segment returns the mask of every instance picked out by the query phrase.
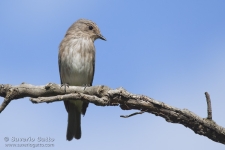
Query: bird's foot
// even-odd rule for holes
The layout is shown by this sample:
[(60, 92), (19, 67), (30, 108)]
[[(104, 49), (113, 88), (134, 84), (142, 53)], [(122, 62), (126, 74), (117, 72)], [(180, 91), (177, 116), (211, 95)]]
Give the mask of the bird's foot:
[(70, 88), (69, 87), (69, 84), (67, 83), (62, 83), (61, 86), (62, 88), (64, 85), (64, 90), (66, 94), (66, 87)]
[(90, 87), (92, 85), (88, 84), (83, 84), (84, 89), (85, 91), (86, 87)]

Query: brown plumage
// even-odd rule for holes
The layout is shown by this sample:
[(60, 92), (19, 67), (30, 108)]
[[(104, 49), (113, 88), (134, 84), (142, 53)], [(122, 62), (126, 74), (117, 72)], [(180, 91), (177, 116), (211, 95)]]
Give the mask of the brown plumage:
[[(92, 85), (94, 75), (95, 65), (95, 50), (94, 41), (99, 38), (103, 40), (106, 40), (100, 33), (98, 26), (93, 22), (89, 20), (84, 19), (80, 19), (73, 23), (67, 31), (65, 36), (61, 43), (60, 43), (58, 59), (59, 69), (61, 84), (67, 84), (77, 86)], [(84, 102), (80, 100), (73, 101), (72, 100), (68, 101), (64, 101), (65, 107), (68, 113), (68, 122), (67, 133), (66, 137), (70, 142), (73, 138), (80, 139), (81, 137), (81, 112), (84, 116), (88, 106), (88, 102)]]

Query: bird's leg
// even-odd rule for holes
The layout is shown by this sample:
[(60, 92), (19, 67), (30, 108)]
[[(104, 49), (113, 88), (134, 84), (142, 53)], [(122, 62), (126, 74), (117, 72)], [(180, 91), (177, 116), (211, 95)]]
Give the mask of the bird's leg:
[(61, 86), (62, 88), (64, 85), (64, 90), (66, 94), (66, 87), (70, 88), (69, 87), (69, 84), (67, 83), (62, 83)]
[(90, 87), (92, 85), (88, 84), (83, 84), (84, 88), (85, 91), (86, 87)]

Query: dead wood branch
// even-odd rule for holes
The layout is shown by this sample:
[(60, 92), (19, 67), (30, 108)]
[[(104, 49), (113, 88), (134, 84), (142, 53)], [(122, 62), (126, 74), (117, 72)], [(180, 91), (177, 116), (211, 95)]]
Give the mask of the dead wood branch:
[[(57, 101), (68, 100), (84, 100), (99, 106), (115, 106), (119, 105), (121, 109), (126, 110), (132, 110), (130, 109), (138, 110), (142, 112), (146, 112), (154, 114), (162, 117), (168, 122), (181, 124), (191, 129), (197, 134), (205, 136), (212, 140), (220, 143), (225, 144), (225, 128), (218, 125), (212, 120), (210, 119), (211, 105), (210, 101), (210, 110), (208, 106), (208, 116), (206, 119), (198, 116), (192, 112), (186, 109), (179, 109), (168, 105), (162, 102), (153, 99), (143, 95), (136, 95), (129, 92), (122, 88), (114, 89), (110, 89), (109, 87), (105, 86), (82, 87), (72, 86), (67, 87), (66, 90), (60, 85), (50, 83), (44, 86), (36, 86), (29, 84), (23, 84), (15, 86), (4, 84), (0, 85), (0, 96), (5, 98), (0, 108), (0, 113), (4, 110), (11, 101), (17, 99), (26, 97), (30, 97), (30, 100), (34, 103), (41, 103), (45, 102), (48, 103)], [(211, 98), (207, 97), (207, 102)], [(127, 117), (133, 116), (132, 114)]]

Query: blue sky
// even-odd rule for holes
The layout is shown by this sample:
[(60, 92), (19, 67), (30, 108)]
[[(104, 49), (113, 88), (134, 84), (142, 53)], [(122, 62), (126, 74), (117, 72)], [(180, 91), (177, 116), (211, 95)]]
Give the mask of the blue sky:
[[(63, 1), (52, 0), (38, 1), (22, 0), (18, 1), (6, 0), (0, 0), (0, 17), (1, 21), (0, 28), (0, 62), (1, 66), (0, 79), (0, 84), (10, 84), (17, 85), (23, 82), (38, 85), (44, 85), (50, 82), (60, 83), (58, 68), (58, 47), (68, 27), (79, 18), (85, 18), (95, 21), (108, 41), (96, 40), (95, 45), (97, 50), (96, 57), (96, 70), (93, 85), (106, 85), (112, 88), (122, 87), (135, 94), (143, 94), (178, 108), (186, 108), (202, 117), (206, 117), (206, 104), (204, 92), (208, 91), (211, 96), (214, 121), (225, 128), (225, 120), (223, 115), (225, 111), (225, 79), (225, 1), (221, 0), (214, 1), (208, 0), (193, 0), (185, 1), (171, 0), (151, 1), (147, 0), (139, 1), (112, 1), (94, 0), (72, 1), (67, 0)], [(53, 143), (55, 147), (46, 149), (132, 149), (160, 149), (178, 150), (201, 149), (208, 150), (215, 149), (220, 150), (224, 149), (224, 145), (212, 141), (207, 138), (196, 134), (191, 130), (179, 124), (172, 124), (159, 117), (149, 114), (138, 115), (127, 119), (120, 118), (119, 116), (129, 114), (135, 111), (123, 111), (118, 107), (98, 107), (92, 104), (88, 108), (86, 115), (82, 119), (82, 136), (81, 140), (66, 141), (67, 113), (62, 102), (58, 102), (50, 104), (33, 104), (26, 98), (10, 102), (9, 106), (0, 114), (0, 127), (1, 131), (0, 138), (0, 149), (8, 149), (4, 145), (10, 142), (4, 142), (5, 137), (27, 138), (50, 137), (56, 139)]]

